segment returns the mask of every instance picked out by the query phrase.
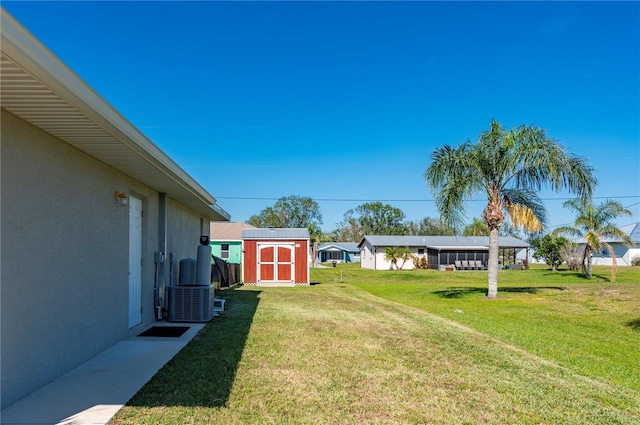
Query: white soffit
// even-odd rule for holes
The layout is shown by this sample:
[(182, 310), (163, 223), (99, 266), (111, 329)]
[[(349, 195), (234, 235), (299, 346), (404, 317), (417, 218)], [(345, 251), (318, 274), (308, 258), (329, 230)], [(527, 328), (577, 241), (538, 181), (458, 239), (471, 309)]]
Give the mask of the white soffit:
[(210, 194), (85, 83), (7, 13), (2, 9), (1, 21), (0, 92), (0, 105), (4, 109), (122, 172), (162, 193), (212, 220), (229, 221), (230, 215), (218, 206), (214, 197)]
[(459, 245), (461, 246), (453, 245), (449, 245), (445, 246), (429, 246), (427, 247), (431, 249), (442, 250), (452, 250), (456, 251), (461, 250), (474, 250), (485, 251), (489, 250), (489, 246), (469, 246)]

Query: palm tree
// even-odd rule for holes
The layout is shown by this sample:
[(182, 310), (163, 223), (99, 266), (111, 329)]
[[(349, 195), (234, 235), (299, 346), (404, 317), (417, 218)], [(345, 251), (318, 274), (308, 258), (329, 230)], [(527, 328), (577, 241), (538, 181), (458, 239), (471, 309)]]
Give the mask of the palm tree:
[(386, 260), (390, 262), (390, 269), (393, 270), (394, 266), (398, 269), (397, 264), (398, 259), (400, 258), (400, 254), (397, 247), (387, 247), (385, 253), (385, 260)]
[(490, 230), (488, 273), (488, 299), (497, 297), (499, 230), (508, 213), (513, 225), (530, 233), (541, 231), (546, 221), (546, 211), (537, 193), (546, 186), (557, 191), (565, 188), (581, 197), (590, 197), (596, 184), (592, 168), (583, 158), (570, 155), (555, 141), (546, 136), (545, 130), (532, 126), (519, 126), (506, 131), (497, 121), (492, 120), (490, 130), (481, 133), (477, 143), (466, 142), (457, 147), (445, 146), (432, 152), (432, 161), (425, 173), (426, 183), (435, 194), (435, 201), (442, 218), (449, 224), (459, 228), (465, 217), (465, 203), (477, 192), (486, 194), (488, 202), (481, 217)]
[(602, 239), (609, 238), (614, 238), (629, 246), (634, 246), (632, 239), (613, 224), (616, 219), (623, 216), (632, 216), (632, 212), (615, 200), (607, 200), (596, 206), (590, 201), (579, 199), (574, 199), (565, 202), (563, 206), (573, 211), (577, 215), (573, 226), (564, 226), (554, 230), (554, 235), (564, 234), (585, 239), (585, 248), (583, 254), (582, 263), (586, 278), (592, 278), (592, 257), (594, 250), (599, 252), (603, 245), (610, 253), (613, 263), (611, 274), (611, 281), (614, 281), (617, 267), (615, 253), (611, 245)]
[(397, 250), (398, 259), (403, 261), (402, 262), (402, 263), (399, 267), (399, 269), (403, 269), (403, 268), (405, 264), (408, 260), (413, 258), (413, 255), (411, 249), (407, 246), (404, 247)]
[(472, 223), (466, 226), (463, 230), (462, 235), (465, 236), (489, 236), (490, 230), (484, 222), (483, 220), (474, 217)]

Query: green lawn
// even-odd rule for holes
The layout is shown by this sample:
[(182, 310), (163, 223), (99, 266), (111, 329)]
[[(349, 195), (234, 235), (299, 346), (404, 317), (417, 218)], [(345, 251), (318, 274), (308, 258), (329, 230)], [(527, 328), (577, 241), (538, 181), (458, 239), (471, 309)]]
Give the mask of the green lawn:
[(572, 271), (553, 272), (542, 269), (500, 272), (498, 300), (484, 300), (487, 272), (371, 271), (340, 264), (338, 268), (312, 269), (313, 286), (294, 288), (242, 288), (221, 292), (227, 300), (227, 311), (211, 323), (149, 382), (110, 423), (115, 424), (179, 424), (190, 423), (359, 424), (364, 423), (423, 424), (640, 424), (640, 268), (619, 268), (617, 283), (609, 283), (607, 268), (595, 268), (596, 277), (588, 282)]
[(412, 271), (382, 272), (383, 276), (371, 276), (358, 269), (343, 279), (352, 279), (355, 285), (377, 296), (413, 307), (453, 320), (562, 365), (606, 382), (615, 383), (640, 391), (640, 267), (619, 268), (616, 283), (609, 283), (609, 267), (595, 267), (595, 277), (588, 282), (577, 273), (567, 271), (555, 272), (539, 267), (534, 270), (523, 271), (513, 270), (501, 271), (499, 275), (499, 299), (494, 301), (484, 299), (487, 285), (485, 272), (469, 272), (447, 273), (428, 271)]

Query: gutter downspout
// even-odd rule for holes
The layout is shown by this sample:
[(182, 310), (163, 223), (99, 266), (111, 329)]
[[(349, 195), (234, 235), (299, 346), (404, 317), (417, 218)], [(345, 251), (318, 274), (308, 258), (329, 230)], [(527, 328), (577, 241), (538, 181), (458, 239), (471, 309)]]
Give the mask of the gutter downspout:
[(155, 303), (154, 308), (157, 320), (162, 320), (167, 310), (166, 295), (166, 267), (167, 265), (165, 260), (167, 251), (167, 231), (168, 217), (166, 193), (159, 193), (158, 214), (158, 255), (156, 255), (156, 266), (157, 272), (154, 299)]

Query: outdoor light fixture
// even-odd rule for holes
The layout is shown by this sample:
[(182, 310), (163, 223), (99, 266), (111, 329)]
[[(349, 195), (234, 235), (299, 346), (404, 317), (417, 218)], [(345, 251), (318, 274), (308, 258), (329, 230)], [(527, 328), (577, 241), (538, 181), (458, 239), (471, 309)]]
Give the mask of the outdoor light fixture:
[(128, 205), (128, 195), (124, 193), (121, 193), (116, 191), (114, 196), (116, 201), (117, 202), (121, 205), (124, 206)]

